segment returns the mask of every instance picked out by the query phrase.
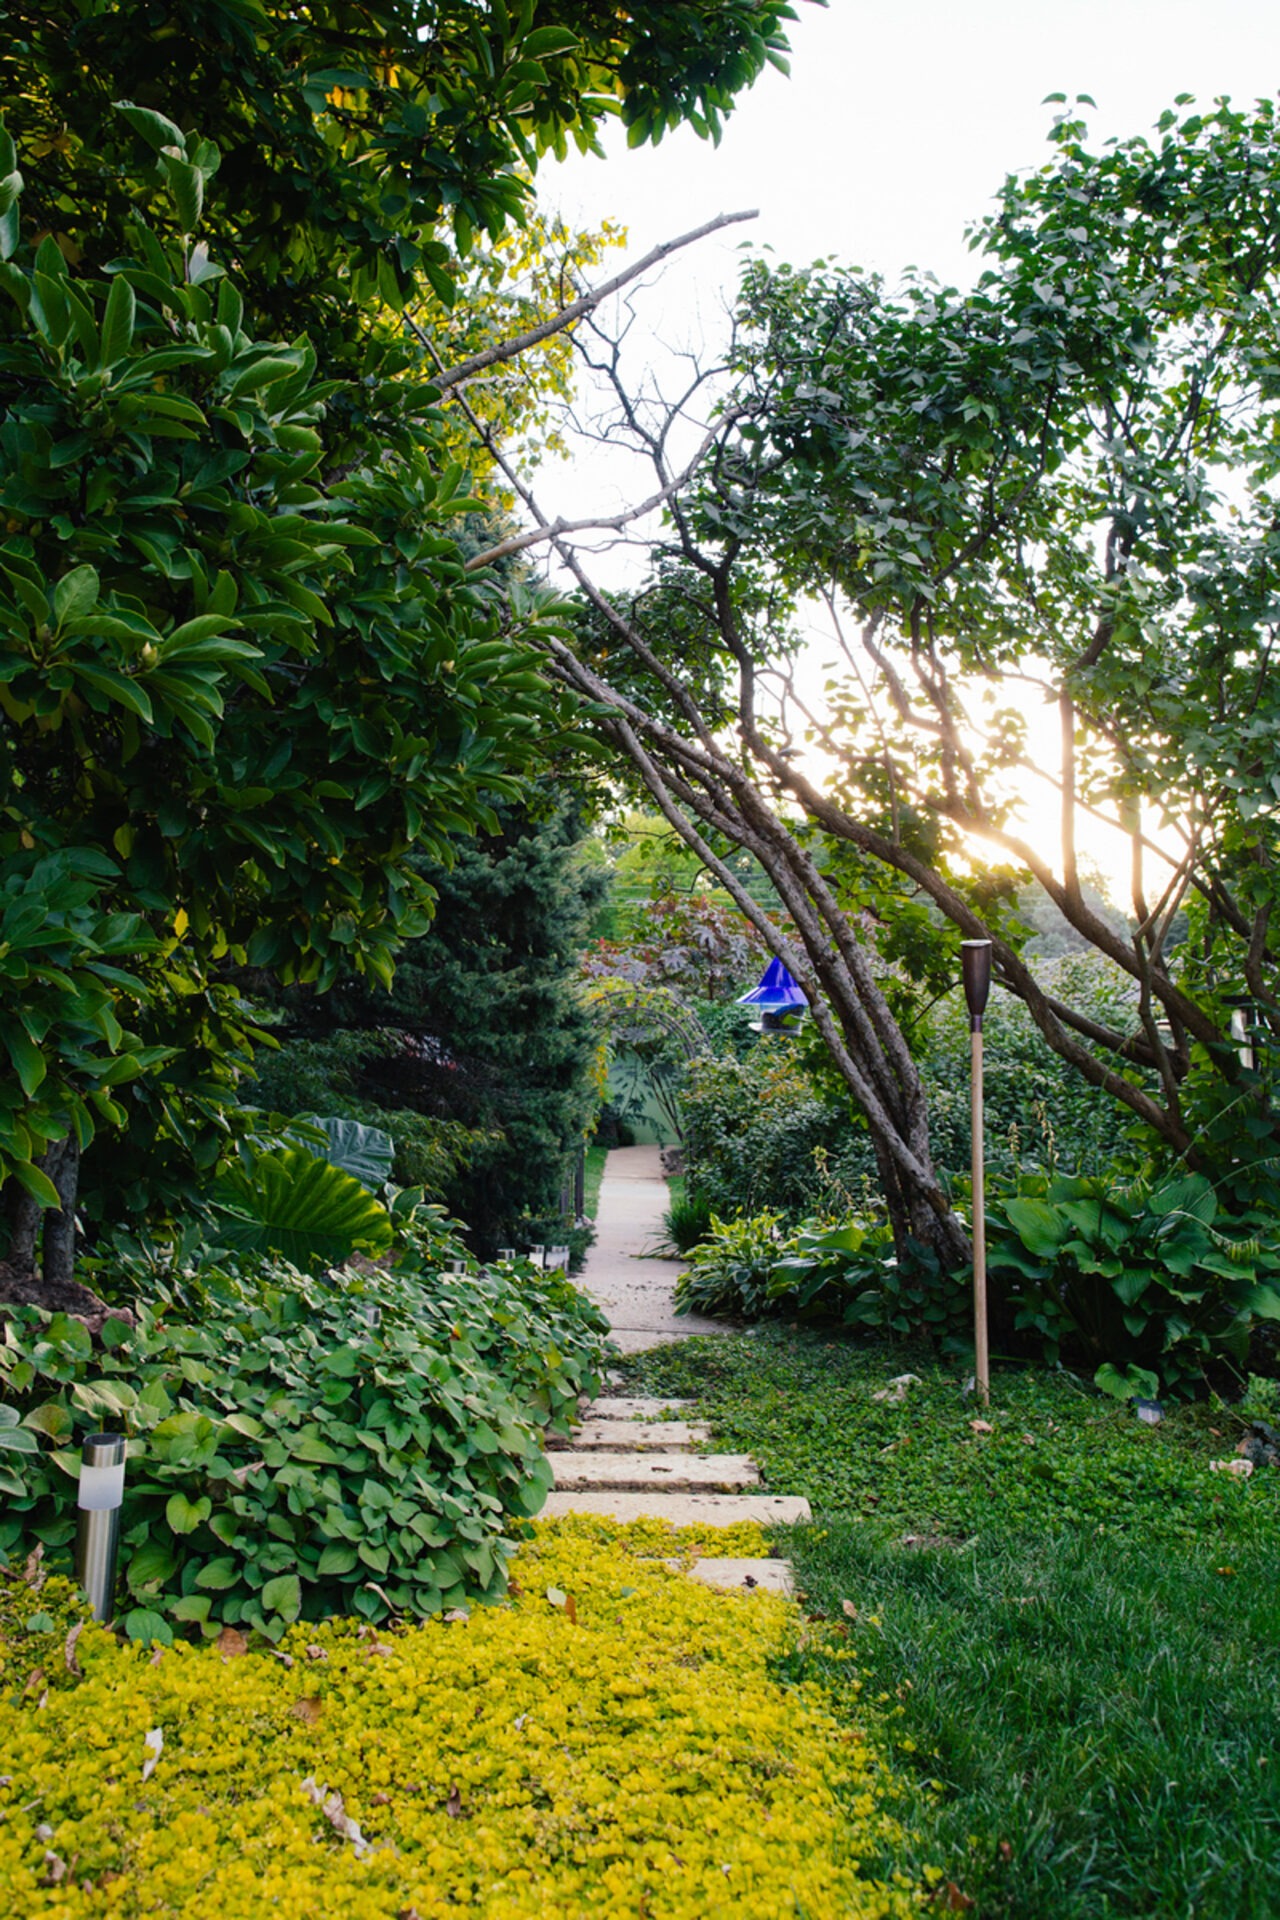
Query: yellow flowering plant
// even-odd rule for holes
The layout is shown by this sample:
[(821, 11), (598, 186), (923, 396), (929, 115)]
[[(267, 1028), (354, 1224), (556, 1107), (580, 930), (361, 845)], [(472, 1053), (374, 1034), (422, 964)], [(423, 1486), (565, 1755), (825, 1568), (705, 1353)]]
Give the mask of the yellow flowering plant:
[(903, 1840), (893, 1811), (899, 1786), (882, 1762), (874, 1704), (837, 1723), (820, 1691), (776, 1679), (777, 1660), (811, 1628), (778, 1596), (713, 1592), (667, 1566), (691, 1544), (673, 1532), (582, 1520), (540, 1526), (519, 1552), (507, 1601), (452, 1618), (390, 1629), (350, 1620), (290, 1628), (277, 1648), (246, 1652), (234, 1633), (217, 1646), (131, 1647), (78, 1619), (66, 1584), (14, 1572), (0, 1584), (0, 1880), (12, 1911), (83, 1919), (130, 1914), (288, 1920), (442, 1920), (464, 1911), (480, 1920), (800, 1920), (891, 1920), (919, 1911), (919, 1896), (891, 1864)]

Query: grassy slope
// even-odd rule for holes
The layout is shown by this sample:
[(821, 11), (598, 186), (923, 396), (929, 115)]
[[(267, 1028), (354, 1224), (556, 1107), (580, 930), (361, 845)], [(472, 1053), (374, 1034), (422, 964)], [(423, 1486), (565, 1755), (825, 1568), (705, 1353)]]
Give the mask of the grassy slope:
[[(940, 1911), (1076, 1920), (1123, 1914), (1206, 1920), (1275, 1920), (1280, 1903), (1280, 1473), (1269, 1468), (1247, 1483), (1208, 1469), (1209, 1458), (1230, 1456), (1239, 1427), (1223, 1409), (1182, 1408), (1153, 1430), (1062, 1376), (1000, 1375), (986, 1414), (930, 1363), (773, 1328), (750, 1336), (660, 1350), (632, 1363), (636, 1383), (697, 1396), (719, 1443), (752, 1449), (775, 1490), (808, 1494), (816, 1522), (786, 1538), (811, 1611), (847, 1623), (871, 1686), (897, 1699), (895, 1759), (915, 1769), (919, 1854), (907, 1866), (942, 1860), (955, 1890), (940, 1895)], [(924, 1377), (898, 1405), (870, 1398), (909, 1366)]]

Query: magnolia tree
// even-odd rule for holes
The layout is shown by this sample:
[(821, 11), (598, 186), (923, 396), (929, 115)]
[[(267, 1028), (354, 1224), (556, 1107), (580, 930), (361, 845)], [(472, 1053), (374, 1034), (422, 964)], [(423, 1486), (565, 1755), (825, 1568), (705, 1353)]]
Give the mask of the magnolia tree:
[[(1165, 116), (1155, 136), (1089, 152), (1083, 122), (1064, 110), (1044, 169), (1006, 182), (996, 212), (973, 236), (982, 270), (968, 293), (916, 276), (895, 292), (851, 269), (747, 268), (729, 357), (664, 409), (626, 385), (619, 346), (599, 335), (590, 355), (619, 398), (616, 426), (652, 463), (667, 519), (646, 586), (623, 596), (600, 588), (579, 546), (524, 489), (528, 511), (580, 588), (578, 611), (542, 642), (552, 674), (580, 697), (662, 812), (805, 986), (832, 1059), (869, 1123), (895, 1228), (960, 1259), (967, 1243), (931, 1163), (925, 1095), (895, 1014), (895, 981), (868, 949), (879, 948), (909, 980), (953, 980), (959, 938), (990, 938), (998, 982), (1025, 1002), (1050, 1046), (1193, 1167), (1266, 1157), (1273, 1134), (1261, 1075), (1242, 1065), (1230, 1033), (1231, 996), (1247, 992), (1266, 1025), (1275, 1019), (1276, 679), (1276, 331), (1280, 290), (1280, 154), (1272, 105)], [(1047, 990), (1023, 958), (1013, 897), (1028, 876), (1131, 984), (1132, 1019), (1108, 1020)], [(1058, 715), (1061, 842), (1052, 852), (1020, 834), (1008, 792), (1027, 762), (1027, 690)], [(1131, 929), (1098, 914), (1081, 879), (1076, 833), (1082, 810), (1112, 822), (1132, 847)], [(800, 600), (827, 610), (827, 699), (815, 705), (798, 670)], [(748, 850), (770, 876), (790, 923), (773, 927), (720, 855), (725, 845)], [(690, 472), (671, 451), (701, 396), (707, 428)], [(796, 749), (820, 744), (835, 771), (820, 783)], [(986, 842), (997, 865), (974, 867), (973, 836)], [(1191, 930), (1174, 958), (1174, 922)]]
[[(0, 1198), (12, 1275), (31, 1269), (42, 1220), (45, 1288), (69, 1276), (79, 1155), (102, 1127), (154, 1143), (156, 1164), (210, 1165), (225, 1145), (227, 1099), (252, 1043), (235, 985), (240, 967), (323, 986), (348, 967), (387, 982), (399, 943), (426, 925), (432, 899), (410, 856), (448, 861), (452, 836), (494, 824), (493, 801), (515, 796), (540, 744), (560, 726), (567, 698), (538, 671), (521, 616), (467, 569), (453, 525), (475, 502), (438, 403), (456, 389), (493, 417), (493, 368), (538, 351), (547, 333), (527, 310), (496, 318), (492, 248), (529, 218), (536, 163), (619, 111), (639, 140), (686, 119), (714, 134), (735, 93), (781, 53), (782, 4), (492, 5), (453, 0), (297, 7), (261, 0), (150, 6), (122, 31), (120, 10), (44, 0), (9, 8), (0, 60), (0, 244), (0, 853)], [(445, 319), (475, 285), (470, 322)]]

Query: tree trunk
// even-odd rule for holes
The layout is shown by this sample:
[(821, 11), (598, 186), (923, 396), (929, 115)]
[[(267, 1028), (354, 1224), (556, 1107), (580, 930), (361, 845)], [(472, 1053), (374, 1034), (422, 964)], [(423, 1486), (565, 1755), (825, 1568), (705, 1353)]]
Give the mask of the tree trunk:
[[(0, 1214), (11, 1235), (6, 1259), (0, 1259), (0, 1320), (5, 1305), (34, 1306), (50, 1314), (62, 1312), (77, 1317), (96, 1335), (109, 1314), (131, 1322), (133, 1315), (125, 1308), (114, 1308), (75, 1279), (75, 1209), (78, 1190), (80, 1151), (77, 1140), (71, 1138), (53, 1144), (38, 1163), (59, 1192), (60, 1207), (43, 1209), (13, 1180), (8, 1181), (0, 1195)], [(41, 1258), (37, 1265), (36, 1250), (39, 1242)]]
[(43, 1167), (58, 1192), (61, 1209), (46, 1211), (42, 1240), (42, 1277), (45, 1285), (51, 1289), (73, 1283), (75, 1267), (75, 1217), (80, 1159), (79, 1143), (73, 1135), (51, 1145), (44, 1156)]
[(40, 1218), (38, 1202), (11, 1178), (0, 1195), (0, 1212), (8, 1232), (8, 1244), (4, 1254), (5, 1264), (16, 1274), (29, 1274), (34, 1270), (36, 1242)]

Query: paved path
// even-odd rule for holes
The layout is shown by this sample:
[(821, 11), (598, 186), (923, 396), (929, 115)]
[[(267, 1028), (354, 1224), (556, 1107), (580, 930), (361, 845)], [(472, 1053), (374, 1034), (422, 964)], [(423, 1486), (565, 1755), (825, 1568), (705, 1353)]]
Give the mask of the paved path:
[(675, 1316), (671, 1293), (682, 1269), (680, 1261), (643, 1257), (645, 1250), (660, 1244), (669, 1195), (662, 1171), (658, 1145), (615, 1148), (607, 1157), (598, 1210), (596, 1237), (580, 1276), (580, 1283), (608, 1315), (615, 1344), (625, 1354), (699, 1334), (723, 1335), (728, 1330), (723, 1323), (698, 1316)]
[[(810, 1518), (807, 1500), (766, 1493), (754, 1462), (746, 1456), (696, 1452), (706, 1441), (706, 1429), (678, 1418), (687, 1410), (684, 1402), (626, 1397), (600, 1400), (586, 1411), (568, 1444), (551, 1453), (555, 1482), (543, 1512), (549, 1517), (575, 1512), (604, 1514), (621, 1521), (662, 1517), (674, 1526), (793, 1522)], [(723, 1335), (725, 1324), (696, 1316), (675, 1316), (671, 1299), (681, 1262), (642, 1257), (661, 1238), (668, 1194), (656, 1145), (616, 1149), (608, 1155), (598, 1211), (597, 1236), (581, 1274), (581, 1284), (608, 1316), (615, 1345), (623, 1352), (634, 1352), (701, 1333)], [(695, 1578), (731, 1588), (791, 1591), (790, 1567), (781, 1559), (702, 1558), (692, 1569)]]

